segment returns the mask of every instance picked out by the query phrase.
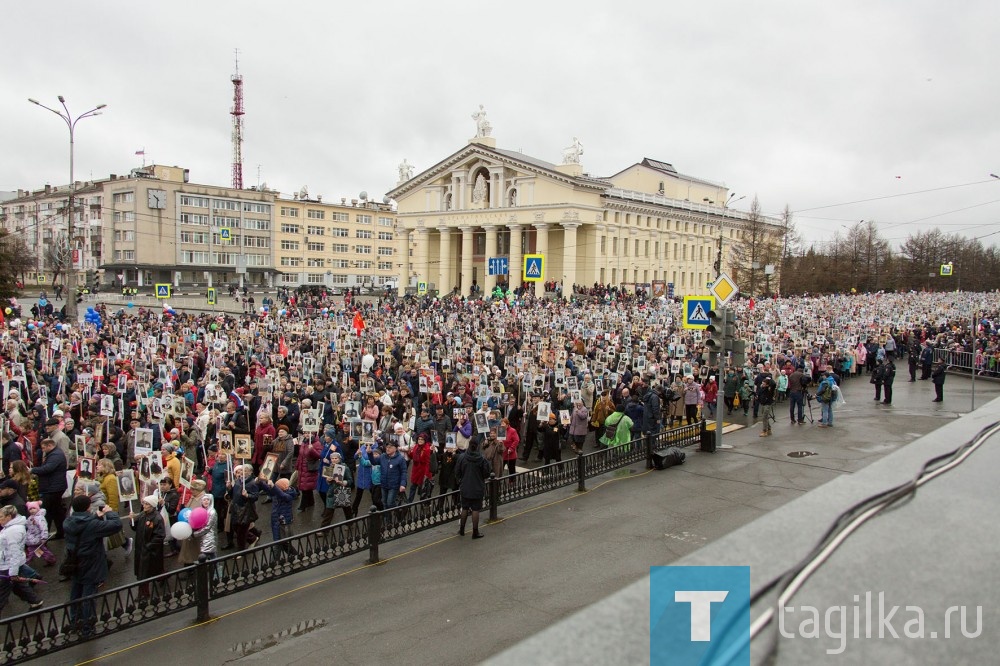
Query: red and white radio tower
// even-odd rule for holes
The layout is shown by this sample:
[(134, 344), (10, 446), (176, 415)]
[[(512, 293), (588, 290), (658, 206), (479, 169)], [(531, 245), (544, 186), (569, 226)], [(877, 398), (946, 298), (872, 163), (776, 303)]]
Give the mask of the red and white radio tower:
[(232, 180), (232, 188), (237, 189), (243, 189), (243, 161), (242, 154), (243, 132), (243, 117), (245, 112), (243, 105), (243, 79), (238, 70), (238, 48), (236, 54), (236, 72), (231, 78), (234, 90), (233, 106), (231, 112), (233, 119), (232, 139), (233, 147)]

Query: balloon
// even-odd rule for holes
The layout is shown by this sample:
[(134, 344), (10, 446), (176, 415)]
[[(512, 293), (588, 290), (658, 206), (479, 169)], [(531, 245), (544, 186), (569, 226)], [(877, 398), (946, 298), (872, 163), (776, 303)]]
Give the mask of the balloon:
[(192, 509), (188, 508), (183, 508), (178, 514), (178, 521), (188, 522), (191, 512), (192, 514)]
[(134, 307), (134, 303), (131, 301), (130, 300), (127, 304), (128, 309), (129, 308), (133, 308)]
[(192, 530), (198, 530), (203, 528), (207, 524), (209, 515), (206, 509), (202, 507), (197, 507), (191, 511), (188, 522)]
[(210, 326), (210, 330), (215, 331), (218, 329), (218, 325), (216, 323), (212, 323)]
[(29, 323), (27, 326), (27, 328), (30, 332), (31, 331), (35, 330), (35, 326), (33, 323)]
[(179, 540), (185, 540), (191, 537), (193, 531), (190, 525), (186, 522), (178, 522), (170, 527), (170, 533), (173, 538)]
[(286, 312), (286, 310), (285, 309), (281, 309), (278, 314), (281, 316), (285, 316)]
[(12, 314), (12, 310), (10, 307), (6, 307), (8, 308), (5, 308), (5, 314), (8, 315)]

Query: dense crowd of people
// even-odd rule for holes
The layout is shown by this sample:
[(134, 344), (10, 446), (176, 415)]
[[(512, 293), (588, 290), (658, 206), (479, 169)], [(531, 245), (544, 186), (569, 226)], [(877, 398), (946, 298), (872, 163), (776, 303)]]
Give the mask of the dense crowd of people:
[[(241, 316), (94, 306), (81, 323), (64, 323), (48, 308), (25, 312), (15, 299), (5, 308), (0, 350), (3, 360), (2, 477), (0, 488), (0, 610), (12, 592), (34, 609), (42, 605), (32, 581), (58, 560), (47, 544), (66, 539), (59, 573), (72, 582), (71, 601), (93, 594), (108, 577), (108, 553), (119, 548), (140, 580), (160, 574), (171, 557), (182, 565), (255, 545), (267, 524), (275, 542), (292, 533), (296, 513), (317, 511), (324, 526), (373, 505), (380, 510), (459, 490), (462, 535), (471, 517), (473, 539), (484, 536), (478, 523), (488, 477), (514, 474), (519, 466), (561, 460), (564, 452), (625, 445), (645, 433), (714, 418), (719, 397), (728, 417), (762, 420), (760, 437), (770, 436), (777, 404), (788, 402), (790, 425), (805, 424), (803, 406), (814, 399), (822, 406), (818, 427), (833, 428), (839, 383), (864, 374), (876, 387), (875, 398), (891, 405), (897, 362), (906, 362), (910, 381), (931, 380), (943, 400), (944, 366), (934, 348), (971, 354), (981, 372), (996, 373), (1000, 362), (1000, 301), (996, 294), (880, 294), (736, 301), (738, 337), (748, 341), (746, 362), (732, 364), (708, 357), (701, 332), (682, 328), (680, 306), (671, 300), (640, 298), (595, 284), (584, 299), (535, 299), (515, 291), (496, 299), (432, 298), (338, 299), (321, 291), (285, 295)], [(83, 604), (75, 612), (81, 631), (87, 632), (94, 608)]]

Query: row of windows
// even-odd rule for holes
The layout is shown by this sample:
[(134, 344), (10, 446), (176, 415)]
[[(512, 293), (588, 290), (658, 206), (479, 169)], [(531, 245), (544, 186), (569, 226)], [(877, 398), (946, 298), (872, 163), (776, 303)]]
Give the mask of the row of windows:
[(135, 232), (131, 230), (126, 230), (122, 231), (116, 230), (114, 233), (114, 242), (133, 242), (135, 239)]
[(270, 265), (270, 259), (269, 255), (263, 254), (249, 254), (241, 255), (238, 253), (217, 253), (205, 251), (195, 251), (181, 250), (181, 264), (210, 264), (232, 266), (236, 266), (241, 256), (247, 267), (266, 267)]
[(361, 239), (369, 239), (373, 238), (373, 232), (369, 230), (356, 230), (355, 237)]
[(127, 203), (134, 203), (135, 198), (135, 194), (132, 190), (128, 192), (124, 192), (114, 193), (112, 197), (112, 201), (116, 204)]
[(135, 213), (131, 211), (115, 211), (113, 215), (113, 221), (116, 223), (126, 222), (127, 223), (134, 223), (136, 220)]

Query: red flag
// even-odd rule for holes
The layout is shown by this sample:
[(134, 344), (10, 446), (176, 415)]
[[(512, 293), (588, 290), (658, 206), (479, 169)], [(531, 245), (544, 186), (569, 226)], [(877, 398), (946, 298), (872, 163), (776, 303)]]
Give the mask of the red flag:
[(749, 301), (749, 307), (752, 311), (753, 310), (756, 304), (755, 298), (751, 297)]
[(361, 336), (361, 331), (365, 329), (365, 323), (360, 313), (360, 311), (356, 311), (353, 320), (352, 327), (355, 331), (357, 336)]
[(287, 358), (289, 351), (289, 349), (283, 337), (279, 337), (279, 352), (283, 357)]

